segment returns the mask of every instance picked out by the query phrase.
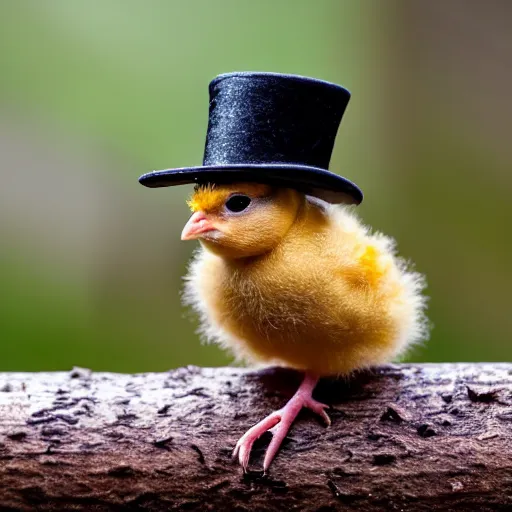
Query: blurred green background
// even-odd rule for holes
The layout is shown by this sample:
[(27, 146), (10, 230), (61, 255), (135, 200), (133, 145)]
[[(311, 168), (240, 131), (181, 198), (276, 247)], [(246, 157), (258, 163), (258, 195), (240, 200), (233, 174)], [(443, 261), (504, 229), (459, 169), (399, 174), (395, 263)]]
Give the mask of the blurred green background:
[(431, 299), (429, 315), (434, 326), (430, 342), (411, 353), (411, 360), (430, 361), (510, 360), (512, 353), (511, 274), (512, 91), (512, 3), (504, 1), (451, 0), (447, 1), (273, 0), (187, 0), (3, 0), (0, 5), (0, 370), (56, 370), (78, 365), (100, 370), (127, 371), (163, 370), (185, 364), (220, 365), (231, 360), (215, 346), (202, 346), (194, 332), (195, 324), (178, 303), (181, 278), (195, 243), (180, 243), (180, 232), (189, 215), (185, 202), (190, 186), (152, 190), (139, 186), (137, 176), (150, 170), (201, 163), (208, 113), (207, 83), (217, 74), (240, 69), (302, 74), (341, 83), (352, 91), (352, 99), (339, 132), (330, 168), (357, 182), (366, 194), (359, 212), (366, 222), (397, 238), (402, 254), (416, 262), (417, 269), (427, 274)]

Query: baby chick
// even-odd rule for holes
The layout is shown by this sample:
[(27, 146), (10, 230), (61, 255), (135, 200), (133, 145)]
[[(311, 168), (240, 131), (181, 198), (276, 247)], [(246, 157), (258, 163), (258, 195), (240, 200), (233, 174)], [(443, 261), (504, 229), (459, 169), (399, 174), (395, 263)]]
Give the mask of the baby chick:
[(193, 214), (183, 230), (181, 240), (200, 239), (201, 248), (192, 261), (186, 279), (184, 299), (200, 314), (203, 335), (232, 351), (238, 359), (270, 363), (294, 368), (304, 372), (304, 379), (296, 393), (283, 408), (272, 413), (245, 433), (236, 444), (235, 452), (245, 472), (253, 442), (269, 429), (274, 434), (264, 457), (264, 470), (267, 470), (298, 413), (305, 406), (320, 415), (327, 425), (331, 424), (324, 405), (313, 399), (312, 394), (318, 379), (323, 376), (347, 375), (356, 370), (387, 362), (403, 353), (408, 346), (426, 336), (424, 281), (421, 275), (408, 269), (405, 261), (396, 256), (394, 240), (380, 234), (372, 234), (347, 206), (329, 204), (292, 189), (253, 183), (197, 186), (189, 204)]

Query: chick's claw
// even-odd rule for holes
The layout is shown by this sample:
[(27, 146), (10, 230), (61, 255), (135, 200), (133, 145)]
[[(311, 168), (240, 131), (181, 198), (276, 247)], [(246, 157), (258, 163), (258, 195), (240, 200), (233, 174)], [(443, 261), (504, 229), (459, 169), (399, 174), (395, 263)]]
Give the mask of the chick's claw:
[(279, 410), (271, 414), (257, 424), (250, 428), (239, 440), (236, 445), (233, 453), (233, 457), (238, 457), (239, 462), (245, 473), (247, 470), (251, 450), (254, 442), (264, 433), (280, 422)]
[(272, 413), (255, 425), (244, 434), (237, 443), (232, 456), (237, 457), (245, 473), (247, 470), (251, 450), (254, 442), (263, 434), (269, 430), (272, 434), (272, 439), (267, 449), (264, 460), (263, 467), (264, 471), (266, 472), (279, 449), (289, 430), (295, 419), (304, 406), (322, 417), (327, 426), (330, 426), (331, 422), (325, 410), (328, 406), (317, 401), (312, 398), (312, 392), (318, 379), (306, 376), (300, 387), (293, 397), (289, 400), (283, 408)]

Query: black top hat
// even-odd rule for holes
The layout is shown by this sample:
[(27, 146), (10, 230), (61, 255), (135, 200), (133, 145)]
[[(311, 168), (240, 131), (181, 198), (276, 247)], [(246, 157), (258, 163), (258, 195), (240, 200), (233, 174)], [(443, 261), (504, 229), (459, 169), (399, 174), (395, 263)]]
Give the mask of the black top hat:
[(208, 127), (203, 166), (154, 171), (143, 175), (139, 178), (140, 183), (148, 187), (163, 187), (191, 183), (261, 182), (294, 188), (332, 203), (361, 203), (363, 196), (361, 190), (350, 181), (327, 170), (339, 124), (350, 98), (350, 93), (342, 87), (328, 82), (299, 76), (270, 73), (245, 72), (225, 74), (216, 77), (209, 85), (210, 102)]

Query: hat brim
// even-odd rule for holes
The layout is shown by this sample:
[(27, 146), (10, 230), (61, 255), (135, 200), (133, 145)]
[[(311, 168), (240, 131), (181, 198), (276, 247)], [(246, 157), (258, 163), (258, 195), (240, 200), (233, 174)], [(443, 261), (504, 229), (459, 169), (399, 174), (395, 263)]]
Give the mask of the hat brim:
[(263, 183), (297, 189), (307, 194), (331, 203), (360, 204), (363, 199), (363, 193), (356, 185), (347, 179), (331, 172), (320, 168), (298, 165), (276, 164), (238, 164), (240, 165), (206, 166), (170, 169), (155, 171), (140, 176), (139, 182), (146, 187), (155, 188), (197, 183), (220, 183), (252, 182)]

